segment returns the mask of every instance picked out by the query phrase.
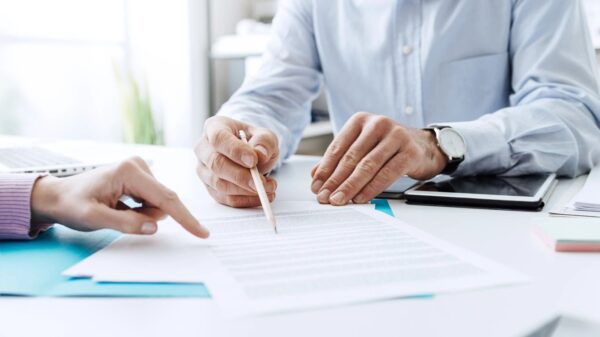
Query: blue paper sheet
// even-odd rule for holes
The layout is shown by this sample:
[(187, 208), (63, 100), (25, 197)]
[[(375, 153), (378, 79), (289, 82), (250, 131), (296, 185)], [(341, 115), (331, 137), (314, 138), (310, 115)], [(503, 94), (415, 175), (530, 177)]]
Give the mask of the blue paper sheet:
[(373, 199), (370, 203), (375, 205), (375, 209), (379, 211), (387, 214), (393, 217), (394, 217), (394, 214), (389, 204), (388, 200), (384, 199)]
[(157, 283), (153, 284), (117, 283), (97, 283), (90, 279), (75, 279), (62, 276), (62, 271), (87, 257), (115, 240), (120, 234), (114, 231), (105, 230), (89, 233), (79, 232), (57, 225), (33, 241), (5, 242), (0, 242), (0, 295), (27, 296), (87, 296), (136, 297), (210, 297), (207, 289), (201, 284), (169, 284)]

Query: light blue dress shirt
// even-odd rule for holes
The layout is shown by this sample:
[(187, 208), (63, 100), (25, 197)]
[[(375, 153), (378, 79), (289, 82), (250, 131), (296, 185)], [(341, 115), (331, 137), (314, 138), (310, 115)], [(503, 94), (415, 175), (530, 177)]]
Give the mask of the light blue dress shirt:
[(218, 113), (271, 129), (278, 135), (282, 157), (292, 156), (310, 117), (310, 104), (324, 83), (327, 89), (329, 109), (336, 133), (355, 112), (365, 111), (387, 116), (405, 125), (418, 128), (433, 124), (451, 125), (462, 134), (467, 144), (467, 155), (455, 174), (501, 174), (514, 175), (539, 172), (557, 172), (561, 175), (574, 176), (586, 172), (600, 161), (600, 101), (596, 62), (581, 3), (575, 0), (283, 0), (273, 24), (271, 39), (258, 74), (246, 79), (243, 85)]

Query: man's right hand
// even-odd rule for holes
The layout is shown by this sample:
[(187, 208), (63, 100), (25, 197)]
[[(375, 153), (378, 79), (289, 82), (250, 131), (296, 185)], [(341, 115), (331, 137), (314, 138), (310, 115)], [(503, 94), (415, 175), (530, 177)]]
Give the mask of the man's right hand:
[[(260, 206), (260, 202), (249, 169), (256, 166), (261, 174), (265, 174), (271, 171), (277, 162), (279, 155), (278, 140), (274, 133), (268, 129), (255, 127), (224, 116), (215, 116), (210, 118), (205, 122), (203, 135), (194, 149), (198, 159), (197, 173), (212, 197), (220, 203), (230, 206), (239, 208)], [(263, 182), (270, 201), (274, 201), (277, 185), (275, 179), (268, 177), (264, 177)], [(239, 139), (239, 130), (244, 130), (248, 137), (248, 144)]]

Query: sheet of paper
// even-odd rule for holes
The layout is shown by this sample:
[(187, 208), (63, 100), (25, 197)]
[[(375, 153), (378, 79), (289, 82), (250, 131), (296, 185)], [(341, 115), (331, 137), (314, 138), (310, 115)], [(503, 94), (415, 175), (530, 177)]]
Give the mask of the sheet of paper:
[(413, 227), (374, 210), (372, 206), (358, 207), (335, 207), (303, 202), (274, 203), (273, 210), (277, 217), (279, 234), (275, 234), (260, 210), (234, 210), (215, 205), (198, 217), (211, 231), (210, 239), (202, 241), (193, 238), (175, 226), (162, 225), (159, 234), (152, 237), (126, 236), (68, 271), (68, 275), (87, 275), (98, 281), (141, 282), (204, 282), (227, 316), (303, 309), (409, 296), (433, 294), (512, 284), (528, 281), (525, 276), (462, 249), (443, 242)]
[(393, 218), (368, 209), (343, 208), (280, 212), (277, 216), (279, 234), (275, 236), (263, 217), (224, 217), (205, 222), (212, 230), (212, 251), (217, 261), (217, 270), (209, 275), (206, 283), (212, 295), (222, 308), (225, 315), (236, 315), (294, 310), (401, 297), (464, 290), (526, 282), (525, 276), (464, 250), (445, 243)]
[(550, 211), (550, 214), (555, 215), (580, 216), (587, 217), (600, 217), (600, 192), (600, 166), (594, 168), (587, 177), (584, 185), (578, 193), (565, 205)]
[[(64, 271), (63, 275), (73, 277), (84, 277), (93, 279), (100, 282), (154, 282), (177, 283), (204, 283), (206, 276), (211, 270), (208, 266), (214, 261), (210, 249), (213, 241), (212, 237), (207, 240), (200, 240), (190, 235), (171, 219), (160, 222), (158, 234), (151, 236), (124, 235), (109, 246), (97, 253)], [(235, 209), (211, 202), (196, 200), (185, 200), (185, 204), (189, 206), (193, 214), (202, 222), (206, 219), (212, 219), (233, 216), (261, 219), (265, 217), (261, 208), (247, 209)], [(273, 202), (273, 209), (275, 213), (287, 211), (313, 209), (326, 209), (331, 206), (321, 205), (315, 202), (284, 202)], [(361, 205), (360, 208), (373, 209), (375, 205)], [(264, 229), (272, 232), (272, 228), (269, 224)]]
[(593, 211), (600, 212), (600, 166), (592, 170), (589, 174), (587, 178), (584, 186), (580, 192), (576, 195), (573, 201), (573, 204), (576, 209), (580, 211)]

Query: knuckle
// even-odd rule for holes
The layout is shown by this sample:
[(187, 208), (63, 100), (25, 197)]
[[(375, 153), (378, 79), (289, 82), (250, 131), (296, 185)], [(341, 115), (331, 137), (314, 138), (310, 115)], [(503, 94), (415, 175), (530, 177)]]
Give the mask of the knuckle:
[(331, 156), (336, 157), (340, 157), (344, 155), (344, 150), (340, 145), (336, 143), (332, 143), (329, 147), (329, 152)]
[(358, 167), (359, 171), (367, 174), (374, 175), (377, 171), (379, 165), (378, 164), (374, 159), (370, 158), (365, 158), (365, 159), (361, 161)]
[(380, 131), (386, 129), (390, 126), (392, 122), (390, 118), (383, 116), (378, 115), (372, 118), (371, 125), (375, 130)]
[(344, 191), (347, 195), (348, 193), (352, 194), (358, 189), (358, 185), (353, 178), (346, 180), (343, 185), (338, 189), (342, 191)]
[(196, 166), (196, 172), (198, 176), (203, 182), (204, 180), (204, 172), (205, 174), (204, 166), (203, 164), (199, 162)]
[(128, 159), (118, 164), (116, 171), (119, 175), (120, 174), (128, 173), (134, 170), (136, 166), (132, 159)]
[(202, 151), (205, 147), (205, 140), (206, 138), (202, 136), (195, 144), (194, 147), (194, 152), (196, 153), (197, 157)]
[(370, 117), (371, 114), (367, 112), (361, 111), (356, 113), (352, 116), (352, 119), (355, 121), (363, 121)]
[(220, 129), (215, 132), (211, 134), (211, 139), (208, 140), (213, 144), (221, 144), (225, 139), (226, 135), (226, 131), (222, 129)]
[(225, 164), (225, 157), (219, 153), (217, 152), (213, 152), (209, 157), (209, 165), (208, 165), (211, 171), (216, 172), (222, 170)]
[(219, 178), (215, 176), (213, 176), (212, 181), (212, 187), (218, 191), (225, 192), (228, 190), (228, 184), (224, 180)]
[(236, 172), (235, 172), (232, 178), (235, 183), (239, 185), (243, 185), (247, 183), (249, 181), (249, 177), (246, 175), (245, 170), (240, 170)]
[(405, 129), (399, 126), (397, 127), (396, 127), (390, 132), (391, 136), (395, 139), (401, 140), (405, 139), (407, 135), (406, 134)]
[(344, 155), (342, 163), (343, 163), (344, 167), (353, 169), (359, 163), (360, 159), (359, 155), (354, 151), (349, 151)]
[(160, 201), (159, 208), (162, 208), (167, 205), (178, 201), (179, 199), (178, 195), (173, 191), (167, 188), (164, 192), (162, 197)]
[(141, 157), (136, 155), (137, 156), (134, 156), (129, 159), (132, 163), (139, 164), (145, 164), (145, 162)]
[(377, 180), (382, 182), (386, 182), (394, 180), (395, 173), (393, 169), (390, 167), (385, 167), (381, 170), (380, 170), (377, 176), (378, 179)]
[(328, 188), (331, 190), (335, 189), (338, 185), (339, 187), (342, 182), (338, 177), (334, 176), (333, 176), (331, 177), (330, 177), (326, 184), (324, 188)]
[(222, 204), (226, 204), (225, 199), (223, 193), (220, 192), (214, 189), (208, 184), (205, 183), (206, 188), (208, 192), (211, 196), (214, 199), (218, 202)]

